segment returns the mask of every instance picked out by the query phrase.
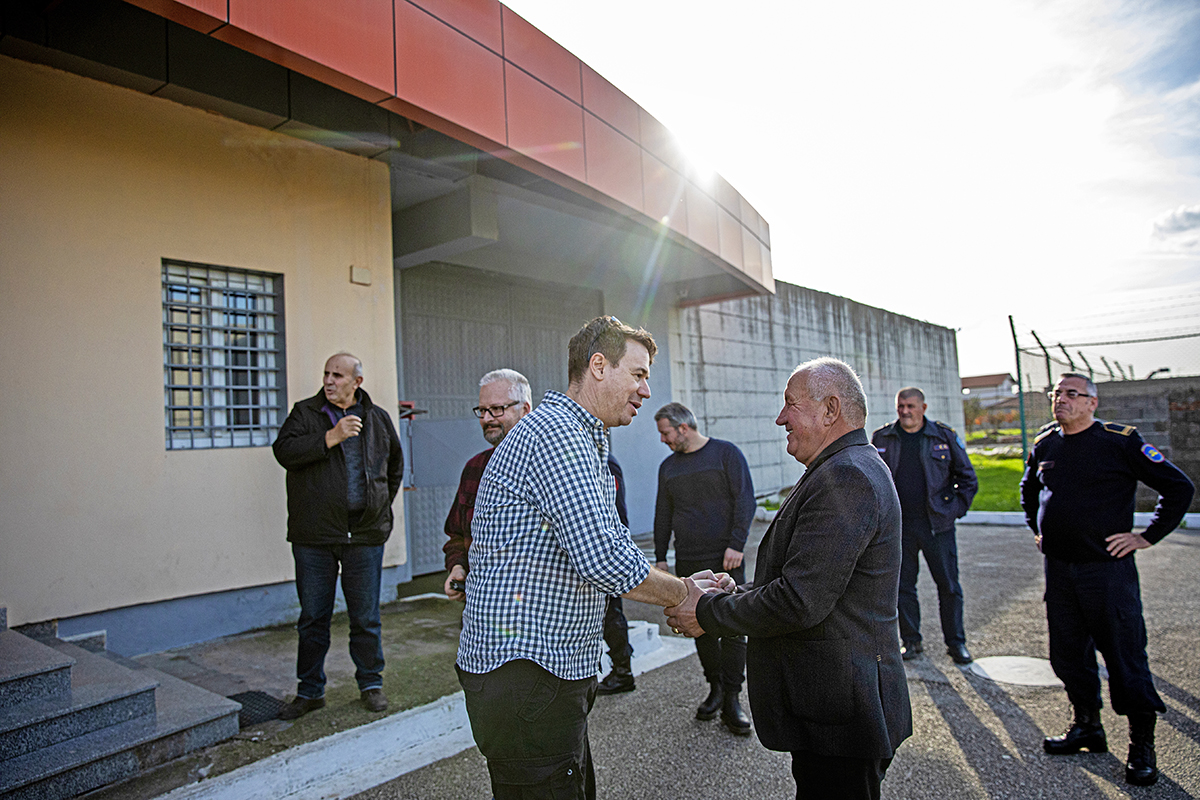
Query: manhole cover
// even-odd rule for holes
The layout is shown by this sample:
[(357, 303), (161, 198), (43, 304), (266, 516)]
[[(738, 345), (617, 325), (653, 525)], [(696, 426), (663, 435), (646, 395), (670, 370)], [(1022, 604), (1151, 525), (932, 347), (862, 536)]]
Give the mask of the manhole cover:
[(228, 698), (241, 704), (242, 708), (239, 712), (239, 728), (244, 728), (256, 725), (277, 718), (280, 712), (287, 704), (283, 701), (273, 697), (262, 691), (249, 691), (229, 696)]
[(1039, 658), (1020, 656), (996, 656), (976, 659), (965, 669), (975, 675), (994, 681), (1017, 685), (1045, 687), (1062, 686), (1061, 682), (1054, 673), (1048, 660)]

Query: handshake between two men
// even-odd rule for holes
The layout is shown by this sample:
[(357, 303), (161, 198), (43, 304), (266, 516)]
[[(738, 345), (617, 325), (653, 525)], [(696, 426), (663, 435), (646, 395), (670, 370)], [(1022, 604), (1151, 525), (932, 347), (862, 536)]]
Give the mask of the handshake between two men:
[(683, 579), (688, 591), (686, 598), (676, 606), (665, 608), (663, 612), (674, 633), (694, 638), (704, 635), (705, 631), (698, 622), (696, 614), (697, 601), (703, 594), (716, 594), (731, 593), (736, 590), (736, 581), (727, 573), (714, 573), (710, 570), (703, 570)]

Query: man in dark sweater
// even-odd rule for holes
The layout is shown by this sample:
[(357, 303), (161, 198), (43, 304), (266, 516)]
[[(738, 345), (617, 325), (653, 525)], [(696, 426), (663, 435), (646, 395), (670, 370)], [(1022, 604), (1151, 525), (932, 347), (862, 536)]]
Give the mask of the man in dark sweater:
[[(661, 440), (674, 452), (660, 464), (654, 530), (657, 567), (667, 569), (666, 555), (672, 532), (675, 536), (676, 574), (685, 577), (704, 570), (729, 573), (738, 584), (744, 583), (743, 551), (755, 508), (754, 492), (747, 462), (740, 450), (730, 442), (704, 436), (698, 430), (694, 414), (680, 403), (668, 403), (654, 415)], [(750, 720), (740, 706), (739, 697), (745, 674), (746, 640), (744, 636), (717, 637), (706, 635), (696, 638), (696, 648), (711, 691), (695, 712), (698, 719), (709, 720), (720, 714), (723, 723), (734, 734), (747, 735), (751, 729)]]
[[(1158, 779), (1154, 741), (1155, 716), (1167, 709), (1154, 688), (1146, 651), (1147, 640), (1134, 552), (1157, 543), (1179, 525), (1195, 494), (1192, 482), (1131, 426), (1096, 420), (1098, 389), (1088, 376), (1065, 372), (1050, 393), (1056, 423), (1046, 427), (1034, 441), (1021, 483), (1021, 503), (1036, 544), (1044, 556), (1050, 661), (1074, 708), (1074, 723), (1063, 735), (1044, 739), (1046, 753), (1107, 752), (1106, 736), (1100, 720), (1101, 694), (1095, 650), (1101, 650), (1108, 673), (1113, 712), (1129, 717), (1130, 744), (1125, 773), (1127, 784), (1150, 785)], [(1136, 490), (1139, 479), (1161, 495), (1154, 516), (1144, 533), (1132, 533)]]

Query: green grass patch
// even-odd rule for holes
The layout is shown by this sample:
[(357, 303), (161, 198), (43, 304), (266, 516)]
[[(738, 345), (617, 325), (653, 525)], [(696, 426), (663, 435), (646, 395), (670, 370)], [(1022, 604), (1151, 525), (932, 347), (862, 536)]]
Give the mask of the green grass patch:
[(972, 442), (980, 439), (989, 438), (993, 438), (996, 436), (1019, 436), (1021, 432), (1020, 428), (1009, 428), (1005, 427), (997, 430), (993, 430), (989, 428), (981, 428), (968, 432), (965, 437), (967, 442)]
[(1023, 473), (1023, 461), (1019, 458), (1007, 458), (971, 454), (970, 459), (979, 481), (979, 489), (970, 508), (975, 511), (1020, 511), (1019, 492), (1019, 483)]

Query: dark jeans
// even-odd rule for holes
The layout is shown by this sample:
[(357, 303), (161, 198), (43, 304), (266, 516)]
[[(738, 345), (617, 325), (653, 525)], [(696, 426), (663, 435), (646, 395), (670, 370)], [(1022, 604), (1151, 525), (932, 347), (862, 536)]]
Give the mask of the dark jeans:
[(628, 623), (623, 611), (623, 605), (621, 596), (610, 596), (607, 600), (606, 610), (603, 625), (603, 636), (614, 667), (622, 667), (629, 670), (633, 649), (629, 642), (628, 631)]
[(873, 759), (824, 756), (806, 751), (792, 752), (792, 772), (797, 785), (796, 800), (879, 800), (881, 783), (892, 759)]
[[(744, 636), (725, 637), (719, 638), (707, 633), (694, 640), (706, 680), (711, 684), (720, 683), (726, 691), (735, 694), (740, 692), (744, 680), (746, 659), (746, 640)], [(715, 573), (724, 571), (722, 558), (699, 561), (676, 560), (676, 574), (681, 578), (709, 568)], [(744, 565), (728, 572), (738, 585), (744, 583)]]
[(381, 687), (384, 662), (381, 640), (381, 621), (379, 604), (383, 546), (347, 545), (312, 546), (292, 544), (296, 573), (296, 585), (301, 611), (297, 626), (299, 641), (297, 662), (298, 696), (314, 699), (324, 696), (326, 678), (323, 667), (330, 643), (330, 626), (340, 565), (343, 595), (346, 601), (350, 627), (349, 651), (356, 668), (355, 677), (360, 691)]
[(904, 643), (916, 643), (922, 640), (920, 629), (920, 611), (917, 588), (919, 565), (919, 554), (923, 553), (931, 575), (937, 587), (942, 631), (945, 643), (949, 645), (966, 643), (963, 621), (963, 591), (959, 581), (955, 532), (953, 530), (934, 535), (926, 525), (925, 530), (905, 524), (902, 536), (902, 561), (900, 575), (898, 611), (901, 638)]
[(595, 800), (596, 787), (588, 737), (587, 718), (596, 696), (596, 677), (564, 681), (530, 660), (513, 660), (486, 674), (473, 674), (456, 667), (475, 741), (487, 761), (494, 800), (559, 800), (563, 798)]
[(1102, 653), (1109, 675), (1110, 696), (1114, 713), (1122, 715), (1141, 712), (1165, 712), (1165, 706), (1154, 688), (1146, 654), (1147, 636), (1142, 611), (1139, 579), (1134, 557), (1130, 556), (1111, 562), (1070, 563), (1048, 557), (1044, 559), (1050, 661), (1055, 673), (1063, 682), (1072, 704), (1085, 709), (1099, 709), (1101, 705), (1100, 682), (1096, 658), (1097, 648)]

